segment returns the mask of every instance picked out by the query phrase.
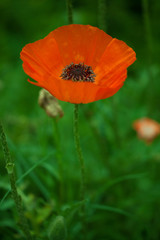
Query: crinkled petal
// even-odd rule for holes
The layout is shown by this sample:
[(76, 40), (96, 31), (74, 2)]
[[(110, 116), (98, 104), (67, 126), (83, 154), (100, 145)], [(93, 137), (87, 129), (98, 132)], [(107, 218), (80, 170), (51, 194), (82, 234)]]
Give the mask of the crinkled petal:
[(48, 36), (43, 39), (37, 41), (33, 43), (27, 44), (22, 50), (20, 56), (23, 62), (23, 68), (27, 75), (28, 75), (38, 82), (41, 83), (46, 84), (48, 83), (48, 79), (51, 75), (57, 77), (55, 78), (59, 77), (63, 68), (61, 57), (58, 49), (57, 44), (54, 38), (49, 34)]
[(72, 25), (64, 26), (60, 27), (53, 31), (51, 34), (55, 39), (58, 45), (58, 46), (63, 62), (64, 65), (68, 65), (73, 62), (74, 63), (79, 63), (81, 62), (93, 67), (94, 68), (100, 59), (105, 49), (112, 39), (112, 37), (107, 34), (103, 31), (95, 27), (93, 27), (89, 25), (71, 24)]
[(105, 84), (108, 86), (113, 83), (113, 79), (116, 74), (117, 78), (117, 79), (121, 79), (120, 77), (122, 72), (124, 72), (127, 68), (129, 66), (136, 60), (136, 56), (135, 53), (132, 48), (128, 47), (127, 44), (122, 41), (115, 39), (113, 39), (106, 48), (103, 55), (100, 60), (95, 69), (96, 79), (96, 84), (105, 85)]
[[(135, 52), (123, 42), (113, 38), (97, 28), (87, 25), (83, 25), (71, 24), (73, 25), (64, 26), (57, 29), (52, 32), (45, 38), (33, 43), (27, 44), (22, 50), (21, 55), (24, 71), (36, 82), (28, 80), (33, 84), (42, 87), (49, 91), (52, 95), (61, 100), (73, 103), (88, 103), (109, 97), (116, 93), (122, 86), (127, 76), (127, 67), (135, 61)], [(74, 82), (70, 80), (65, 80), (60, 77), (64, 68), (72, 62), (76, 64), (83, 63), (91, 67), (96, 75), (95, 82)]]

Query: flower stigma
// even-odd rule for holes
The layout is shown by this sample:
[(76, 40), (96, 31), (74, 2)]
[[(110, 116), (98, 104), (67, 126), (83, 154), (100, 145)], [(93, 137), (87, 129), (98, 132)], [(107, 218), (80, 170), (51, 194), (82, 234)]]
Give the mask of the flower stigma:
[(86, 65), (83, 63), (76, 64), (72, 63), (71, 64), (66, 66), (63, 70), (61, 75), (60, 76), (62, 79), (67, 80), (71, 80), (75, 82), (94, 82), (95, 80), (96, 75), (94, 73), (91, 66)]

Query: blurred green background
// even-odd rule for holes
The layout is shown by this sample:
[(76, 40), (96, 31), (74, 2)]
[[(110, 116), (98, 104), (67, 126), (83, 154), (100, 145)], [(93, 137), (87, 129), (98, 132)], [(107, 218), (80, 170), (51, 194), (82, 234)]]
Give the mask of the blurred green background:
[[(128, 70), (128, 77), (122, 89), (111, 98), (80, 106), (80, 138), (85, 160), (87, 176), (86, 230), (84, 238), (82, 234), (82, 222), (79, 209), (83, 203), (79, 202), (80, 170), (74, 146), (73, 131), (73, 105), (65, 102), (60, 102), (64, 112), (64, 117), (57, 122), (47, 116), (37, 103), (38, 94), (40, 89), (28, 83), (27, 78), (22, 68), (22, 63), (19, 57), (22, 47), (26, 44), (42, 38), (57, 27), (67, 24), (66, 1), (46, 0), (0, 0), (0, 46), (1, 51), (0, 58), (0, 116), (6, 133), (11, 155), (15, 161), (17, 180), (25, 173), (28, 172), (18, 185), (18, 189), (23, 199), (25, 210), (34, 239), (47, 239), (48, 228), (57, 215), (65, 216), (68, 232), (67, 240), (143, 240), (156, 240), (160, 239), (160, 150), (160, 136), (149, 145), (138, 139), (136, 133), (132, 128), (133, 121), (142, 117), (149, 117), (160, 122), (159, 94), (160, 90), (160, 46), (159, 42), (160, 36), (160, 0), (136, 0), (132, 1), (124, 0), (106, 0), (106, 16), (105, 20), (108, 34), (124, 41), (136, 51), (137, 61)], [(22, 234), (16, 225), (18, 218), (14, 203), (9, 194), (0, 206), (0, 235), (2, 240), (23, 239)], [(79, 1), (73, 0), (73, 15), (74, 23), (87, 24), (98, 26), (101, 18), (101, 13), (98, 0), (85, 0)], [(0, 147), (0, 194), (2, 199), (9, 188), (9, 182), (2, 150)], [(62, 182), (57, 160), (62, 157)], [(148, 3), (148, 16), (146, 9), (146, 3)]]

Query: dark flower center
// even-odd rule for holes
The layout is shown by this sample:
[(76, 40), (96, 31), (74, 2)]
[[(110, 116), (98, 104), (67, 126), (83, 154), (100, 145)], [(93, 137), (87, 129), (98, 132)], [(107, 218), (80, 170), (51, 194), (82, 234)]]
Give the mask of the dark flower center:
[(87, 82), (94, 82), (95, 80), (96, 75), (94, 73), (91, 67), (91, 66), (84, 65), (84, 63), (81, 63), (77, 64), (71, 63), (71, 64), (66, 66), (63, 70), (61, 75), (60, 76), (62, 79), (67, 80), (71, 80), (75, 82), (82, 82), (80, 81)]

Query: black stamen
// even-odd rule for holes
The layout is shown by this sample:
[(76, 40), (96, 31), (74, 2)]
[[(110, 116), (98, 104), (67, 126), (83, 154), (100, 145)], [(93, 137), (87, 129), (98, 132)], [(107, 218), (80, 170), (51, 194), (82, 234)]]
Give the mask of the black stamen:
[(66, 66), (63, 70), (62, 74), (60, 76), (62, 79), (67, 80), (71, 80), (75, 82), (82, 82), (80, 81), (87, 82), (94, 82), (95, 80), (96, 75), (94, 73), (91, 67), (91, 66), (84, 65), (84, 63), (80, 63), (78, 64), (71, 63), (71, 64)]

